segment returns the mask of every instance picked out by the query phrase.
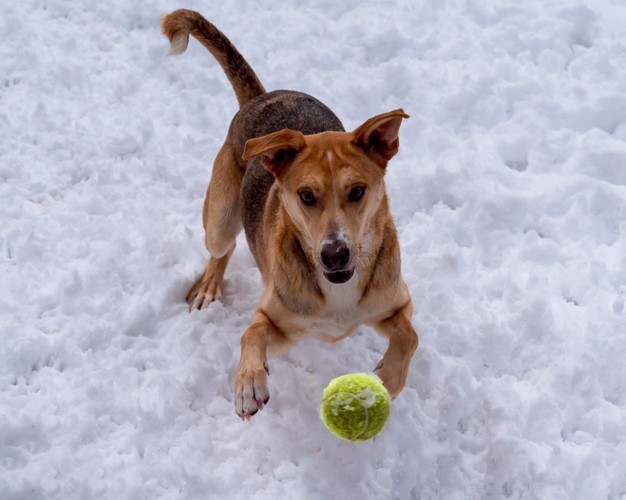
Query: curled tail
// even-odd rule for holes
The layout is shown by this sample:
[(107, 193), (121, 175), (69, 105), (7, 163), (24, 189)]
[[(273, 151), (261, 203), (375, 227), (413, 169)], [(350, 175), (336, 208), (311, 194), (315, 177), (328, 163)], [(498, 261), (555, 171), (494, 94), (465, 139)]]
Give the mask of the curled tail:
[(170, 55), (183, 53), (187, 48), (190, 34), (209, 50), (222, 67), (234, 90), (240, 107), (252, 99), (264, 93), (265, 89), (252, 69), (240, 53), (224, 34), (197, 12), (185, 9), (180, 9), (163, 17), (161, 23), (163, 32), (171, 42)]

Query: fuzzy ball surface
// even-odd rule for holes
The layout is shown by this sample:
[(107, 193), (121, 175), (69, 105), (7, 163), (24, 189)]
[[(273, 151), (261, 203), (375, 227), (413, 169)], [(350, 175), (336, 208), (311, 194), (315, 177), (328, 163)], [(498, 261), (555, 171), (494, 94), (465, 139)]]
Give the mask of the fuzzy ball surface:
[(365, 373), (353, 373), (334, 378), (328, 385), (324, 391), (320, 412), (321, 419), (332, 434), (342, 439), (355, 442), (370, 440), (381, 432), (386, 422), (390, 412), (390, 395), (377, 376)]

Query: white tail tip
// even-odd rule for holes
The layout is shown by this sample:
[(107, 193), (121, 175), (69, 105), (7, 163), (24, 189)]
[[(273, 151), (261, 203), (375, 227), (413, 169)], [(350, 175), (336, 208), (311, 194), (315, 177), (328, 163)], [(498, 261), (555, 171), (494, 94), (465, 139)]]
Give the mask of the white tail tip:
[(167, 56), (183, 54), (187, 48), (189, 40), (189, 34), (182, 34), (173, 38), (171, 41), (170, 49)]

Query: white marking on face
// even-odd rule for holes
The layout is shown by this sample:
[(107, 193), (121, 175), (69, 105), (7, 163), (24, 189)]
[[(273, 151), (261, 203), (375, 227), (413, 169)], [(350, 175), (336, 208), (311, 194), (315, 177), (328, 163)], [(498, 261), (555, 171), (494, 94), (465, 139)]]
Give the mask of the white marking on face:
[(332, 166), (333, 155), (332, 150), (331, 151), (330, 149), (326, 151), (326, 155), (328, 162), (329, 168), (333, 167)]
[(330, 234), (321, 242), (322, 246), (326, 244), (331, 244), (337, 241), (339, 241), (348, 245), (349, 241), (345, 232), (334, 232)]
[(327, 237), (322, 240), (320, 244), (320, 249), (324, 247), (324, 245), (329, 244), (339, 241), (345, 244), (348, 249), (351, 250), (351, 243), (347, 232), (344, 227), (340, 226), (337, 230), (327, 235)]

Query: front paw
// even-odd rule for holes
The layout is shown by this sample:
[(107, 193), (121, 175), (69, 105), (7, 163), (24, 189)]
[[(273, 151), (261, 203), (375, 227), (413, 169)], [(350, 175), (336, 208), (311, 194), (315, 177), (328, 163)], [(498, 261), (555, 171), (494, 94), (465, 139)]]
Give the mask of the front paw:
[(260, 410), (262, 410), (264, 406), (269, 400), (269, 391), (267, 385), (267, 377), (269, 374), (269, 369), (267, 363), (265, 363), (255, 366), (244, 363), (240, 363), (236, 376), (235, 399), (235, 410), (238, 416), (244, 420), (248, 420)]
[(385, 362), (385, 358), (378, 363), (378, 364), (374, 370), (374, 372), (381, 380), (383, 384), (388, 391), (392, 399), (396, 398), (405, 386), (408, 370), (404, 370), (400, 367), (391, 363)]
[(206, 273), (198, 279), (189, 291), (186, 297), (186, 301), (190, 312), (194, 309), (200, 310), (206, 307), (211, 303), (222, 298), (222, 283), (221, 279), (217, 279), (212, 275), (207, 275)]

